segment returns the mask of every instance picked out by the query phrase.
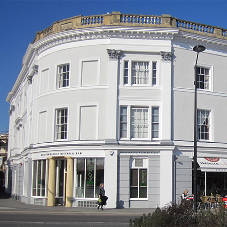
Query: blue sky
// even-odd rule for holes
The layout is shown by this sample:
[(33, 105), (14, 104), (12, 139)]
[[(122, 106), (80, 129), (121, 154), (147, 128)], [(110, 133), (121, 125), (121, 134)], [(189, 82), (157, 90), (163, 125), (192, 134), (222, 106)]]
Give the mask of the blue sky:
[(115, 0), (105, 0), (101, 1), (91, 0), (48, 0), (0, 0), (0, 74), (0, 134), (4, 131), (8, 130), (8, 116), (9, 104), (5, 101), (8, 93), (12, 88), (21, 69), (22, 61), (24, 55), (29, 44), (33, 42), (37, 31), (40, 31), (50, 26), (53, 22), (75, 16), (80, 15), (86, 16), (91, 15), (96, 15), (110, 13), (113, 11), (119, 11), (126, 14), (133, 14), (156, 15), (169, 14), (174, 17), (185, 20), (226, 28), (227, 30), (227, 16), (226, 12), (227, 6), (227, 0), (217, 0), (213, 1), (201, 0), (146, 0), (123, 0), (119, 1)]

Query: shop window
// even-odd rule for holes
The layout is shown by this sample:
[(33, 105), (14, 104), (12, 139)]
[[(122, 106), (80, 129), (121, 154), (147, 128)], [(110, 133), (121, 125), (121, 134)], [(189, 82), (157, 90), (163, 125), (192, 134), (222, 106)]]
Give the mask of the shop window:
[(33, 184), (32, 182), (33, 187), (32, 194), (33, 196), (37, 196), (44, 197), (45, 195), (45, 190), (46, 172), (46, 166), (47, 164), (46, 160), (36, 160), (38, 161), (33, 161)]
[(147, 198), (147, 160), (145, 159), (133, 159), (131, 167), (130, 176), (130, 198)]
[(98, 198), (99, 191), (99, 187), (100, 183), (104, 183), (104, 159), (102, 158), (87, 158), (85, 159), (77, 159), (77, 182), (76, 193), (76, 197), (81, 198)]

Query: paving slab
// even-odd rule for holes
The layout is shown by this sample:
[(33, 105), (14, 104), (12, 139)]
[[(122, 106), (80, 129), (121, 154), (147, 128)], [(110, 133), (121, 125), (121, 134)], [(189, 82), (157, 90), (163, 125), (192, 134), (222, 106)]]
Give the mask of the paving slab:
[(51, 207), (47, 206), (36, 205), (30, 204), (26, 204), (17, 200), (15, 200), (11, 198), (0, 198), (0, 213), (8, 212), (15, 213), (39, 213), (48, 214), (55, 213), (67, 215), (77, 215), (75, 214), (82, 215), (80, 214), (86, 215), (93, 214), (106, 215), (104, 214), (113, 215), (133, 215), (133, 214), (137, 216), (154, 212), (156, 210), (153, 208), (130, 208), (116, 209), (104, 208), (103, 210), (99, 210), (96, 208), (85, 208), (75, 207), (55, 206)]

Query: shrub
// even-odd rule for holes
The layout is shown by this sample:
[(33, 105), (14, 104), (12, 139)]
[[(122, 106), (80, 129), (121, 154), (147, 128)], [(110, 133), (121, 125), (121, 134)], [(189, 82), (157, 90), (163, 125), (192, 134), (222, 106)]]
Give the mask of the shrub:
[(218, 209), (201, 209), (195, 214), (193, 210), (193, 205), (192, 201), (183, 200), (180, 204), (171, 204), (166, 208), (161, 208), (163, 209), (157, 208), (152, 214), (144, 215), (140, 217), (130, 221), (129, 226), (134, 227), (167, 227), (165, 226), (172, 227), (196, 227), (194, 226), (203, 227), (209, 227), (213, 226), (218, 227), (227, 227), (227, 215), (224, 206), (220, 205)]

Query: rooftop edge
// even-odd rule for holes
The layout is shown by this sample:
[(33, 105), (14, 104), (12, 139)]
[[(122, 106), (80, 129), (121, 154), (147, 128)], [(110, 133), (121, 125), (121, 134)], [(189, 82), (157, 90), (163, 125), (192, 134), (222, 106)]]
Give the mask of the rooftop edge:
[(81, 28), (85, 28), (101, 26), (108, 25), (133, 26), (150, 27), (157, 27), (178, 28), (179, 30), (186, 31), (194, 33), (201, 34), (223, 39), (227, 39), (227, 29), (222, 28), (220, 27), (203, 24), (178, 19), (167, 14), (162, 14), (162, 16), (148, 15), (124, 14), (119, 13), (121, 12), (114, 12), (114, 10), (111, 14), (107, 13), (107, 14), (87, 16), (83, 16), (81, 15), (58, 21), (54, 22), (51, 26), (47, 28), (42, 31), (37, 32), (33, 43), (49, 35), (63, 31)]

